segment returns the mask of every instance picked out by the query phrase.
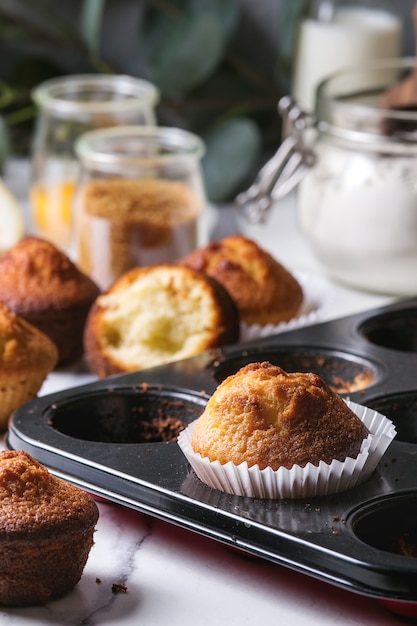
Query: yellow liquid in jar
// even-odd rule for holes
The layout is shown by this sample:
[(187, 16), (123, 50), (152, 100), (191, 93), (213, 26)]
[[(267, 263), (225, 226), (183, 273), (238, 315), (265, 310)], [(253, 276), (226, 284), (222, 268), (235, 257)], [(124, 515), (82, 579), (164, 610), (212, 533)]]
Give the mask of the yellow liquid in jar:
[(44, 185), (44, 184), (33, 187), (30, 193), (33, 219), (36, 230), (39, 235), (49, 240), (61, 248), (68, 248), (71, 242), (72, 230), (72, 203), (75, 187), (74, 182), (67, 181), (59, 184)]

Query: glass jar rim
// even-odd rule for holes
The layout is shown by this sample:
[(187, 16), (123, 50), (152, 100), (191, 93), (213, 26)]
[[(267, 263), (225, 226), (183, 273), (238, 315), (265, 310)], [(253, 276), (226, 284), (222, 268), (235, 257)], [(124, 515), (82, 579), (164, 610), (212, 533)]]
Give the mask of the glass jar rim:
[[(398, 140), (384, 133), (383, 123), (394, 122), (413, 122), (417, 126), (417, 110), (402, 108), (385, 108), (380, 99), (385, 90), (395, 85), (403, 78), (399, 72), (411, 72), (417, 69), (417, 63), (415, 58), (400, 58), (380, 59), (364, 65), (347, 67), (328, 76), (318, 84), (316, 95), (316, 103), (315, 116), (318, 129), (332, 135), (354, 140), (389, 142)], [(413, 133), (406, 133), (403, 138), (417, 142), (417, 136)]]
[[(35, 104), (48, 110), (65, 115), (77, 113), (81, 111), (88, 113), (109, 113), (115, 110), (132, 110), (137, 109), (139, 105), (153, 107), (159, 102), (160, 93), (157, 87), (147, 80), (123, 74), (71, 74), (46, 80), (32, 90), (31, 97)], [(125, 97), (109, 100), (100, 100), (74, 99), (75, 94), (89, 88), (94, 89), (98, 92), (105, 90)]]
[[(152, 165), (156, 161), (167, 164), (181, 160), (191, 160), (198, 161), (204, 156), (206, 148), (203, 140), (197, 135), (189, 131), (175, 127), (157, 126), (120, 126), (89, 131), (77, 139), (74, 145), (75, 152), (80, 161), (87, 166), (97, 167), (110, 170), (115, 166), (145, 166)], [(129, 142), (131, 147), (136, 139), (145, 140), (142, 148), (149, 147), (153, 150), (131, 151), (121, 151), (120, 142)]]

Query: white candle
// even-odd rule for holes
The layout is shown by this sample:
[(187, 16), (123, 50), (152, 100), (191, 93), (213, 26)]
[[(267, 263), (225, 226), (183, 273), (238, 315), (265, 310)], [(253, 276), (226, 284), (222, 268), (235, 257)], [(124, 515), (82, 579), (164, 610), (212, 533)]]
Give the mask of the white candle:
[(294, 69), (292, 92), (299, 104), (308, 111), (312, 111), (314, 107), (316, 87), (321, 80), (336, 71), (349, 66), (362, 65), (365, 61), (401, 56), (402, 32), (400, 19), (384, 10), (377, 10), (359, 6), (336, 8), (332, 21), (320, 21), (309, 18), (303, 20), (300, 26)]

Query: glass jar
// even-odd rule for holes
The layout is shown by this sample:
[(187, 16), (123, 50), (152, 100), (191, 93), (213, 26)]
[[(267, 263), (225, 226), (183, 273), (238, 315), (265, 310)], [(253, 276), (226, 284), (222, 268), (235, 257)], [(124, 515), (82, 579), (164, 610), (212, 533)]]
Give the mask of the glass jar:
[(159, 96), (158, 90), (150, 83), (144, 80), (124, 75), (70, 75), (49, 80), (39, 85), (33, 92), (32, 97), (38, 109), (32, 152), (32, 181), (30, 193), (31, 214), (34, 232), (67, 250), (71, 240), (72, 214), (71, 206), (74, 188), (79, 169), (74, 150), (74, 142), (84, 132), (98, 128), (125, 125), (155, 125), (155, 109)]
[(325, 271), (336, 280), (364, 290), (399, 296), (417, 295), (417, 112), (408, 106), (389, 109), (384, 107), (387, 90), (409, 75), (415, 75), (415, 59), (383, 61), (357, 69), (343, 71), (322, 82), (317, 90), (314, 155), (314, 163), (302, 180), (298, 192), (298, 212), (300, 225)]
[(313, 0), (309, 5), (309, 10), (305, 18), (301, 20), (297, 40), (292, 87), (293, 98), (307, 111), (313, 111), (316, 89), (320, 81), (341, 69), (379, 59), (400, 57), (402, 49), (402, 23), (395, 11), (394, 3), (387, 0)]
[(79, 267), (103, 289), (107, 288), (115, 279), (133, 267), (176, 261), (206, 242), (203, 222), (206, 200), (201, 167), (201, 159), (205, 150), (202, 140), (190, 132), (176, 128), (143, 127), (122, 127), (92, 131), (77, 140), (75, 150), (81, 165), (81, 172), (74, 199), (74, 257)]
[(417, 102), (401, 102), (397, 99), (399, 82), (408, 79), (416, 81), (416, 59), (399, 59), (380, 60), (361, 67), (341, 71), (321, 82), (317, 91), (315, 116), (309, 115), (287, 95), (279, 101), (279, 110), (283, 118), (286, 137), (271, 160), (262, 168), (251, 187), (236, 198), (240, 216), (250, 224), (258, 224), (263, 233), (271, 231), (271, 213), (279, 210), (279, 201), (295, 186), (298, 224), (324, 272), (334, 280), (362, 290), (394, 296), (413, 296), (417, 294)]

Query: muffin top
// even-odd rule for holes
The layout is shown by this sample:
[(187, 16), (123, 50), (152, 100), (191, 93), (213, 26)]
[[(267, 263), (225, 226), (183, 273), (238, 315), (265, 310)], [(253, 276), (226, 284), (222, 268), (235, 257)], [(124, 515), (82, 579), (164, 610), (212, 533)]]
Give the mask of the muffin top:
[(50, 474), (46, 468), (24, 451), (7, 451), (0, 452), (0, 536), (9, 540), (26, 538), (29, 540), (47, 538), (54, 532), (79, 532), (80, 528), (91, 528), (97, 522), (98, 516), (97, 506), (92, 498), (82, 490)]
[(19, 371), (24, 367), (28, 366), (48, 369), (52, 370), (58, 362), (58, 351), (56, 346), (47, 336), (10, 310), (4, 304), (0, 302), (0, 365), (7, 368), (9, 372), (14, 371)]
[(40, 311), (51, 307), (58, 310), (94, 299), (99, 293), (99, 288), (88, 276), (81, 272), (65, 253), (61, 251), (50, 242), (36, 237), (29, 236), (24, 238), (14, 247), (9, 249), (0, 259), (0, 301), (4, 302), (13, 310), (23, 315), (28, 311)]
[(318, 375), (311, 373), (288, 373), (268, 362), (249, 364), (222, 382), (210, 399), (203, 413), (196, 422), (192, 435), (193, 450), (212, 461), (218, 460), (222, 465), (230, 461), (237, 465), (246, 461), (249, 466), (258, 465), (260, 469), (270, 467), (275, 470), (282, 466), (290, 470), (293, 465), (304, 467), (308, 462), (317, 466), (321, 461), (329, 463), (336, 459), (342, 461), (349, 457), (357, 457), (363, 441), (368, 435), (367, 428), (342, 399)]
[(234, 299), (238, 307), (242, 321), (248, 324), (277, 324), (283, 321), (288, 321), (298, 313), (303, 301), (303, 292), (301, 286), (293, 275), (268, 253), (253, 241), (241, 235), (233, 235), (207, 245), (192, 252), (182, 259), (182, 263), (208, 274), (221, 282)]

